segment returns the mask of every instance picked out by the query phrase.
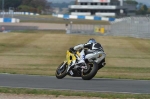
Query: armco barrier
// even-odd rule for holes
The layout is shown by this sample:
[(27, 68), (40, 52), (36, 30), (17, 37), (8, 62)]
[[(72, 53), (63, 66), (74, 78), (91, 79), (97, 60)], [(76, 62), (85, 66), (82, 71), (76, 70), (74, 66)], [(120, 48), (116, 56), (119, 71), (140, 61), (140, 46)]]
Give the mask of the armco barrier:
[(95, 16), (89, 16), (79, 15), (75, 15), (61, 14), (53, 14), (54, 18), (55, 17), (66, 19), (76, 19), (89, 20), (97, 20), (102, 21), (100, 20), (105, 21), (112, 21), (110, 22), (117, 20), (114, 18), (103, 17)]
[(21, 21), (19, 19), (13, 18), (0, 18), (0, 23), (19, 23)]

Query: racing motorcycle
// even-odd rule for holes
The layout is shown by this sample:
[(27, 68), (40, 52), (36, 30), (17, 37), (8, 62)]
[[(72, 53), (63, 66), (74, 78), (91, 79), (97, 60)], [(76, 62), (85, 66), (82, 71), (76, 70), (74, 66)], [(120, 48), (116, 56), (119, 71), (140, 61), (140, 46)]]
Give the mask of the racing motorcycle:
[[(55, 72), (56, 78), (61, 79), (65, 77), (67, 75), (71, 76), (72, 77), (82, 77), (83, 80), (91, 80), (96, 74), (98, 70), (105, 66), (106, 62), (105, 64), (105, 58), (101, 61), (99, 61), (101, 56), (102, 55), (98, 53), (96, 54), (95, 55), (92, 59), (85, 59), (85, 63), (78, 63), (80, 58), (80, 53), (79, 51), (73, 52), (69, 52), (71, 51), (67, 50), (66, 57), (66, 61), (62, 62), (58, 67), (56, 70), (56, 74)], [(73, 61), (75, 61), (75, 65), (72, 66)], [(85, 49), (85, 55), (87, 51)]]

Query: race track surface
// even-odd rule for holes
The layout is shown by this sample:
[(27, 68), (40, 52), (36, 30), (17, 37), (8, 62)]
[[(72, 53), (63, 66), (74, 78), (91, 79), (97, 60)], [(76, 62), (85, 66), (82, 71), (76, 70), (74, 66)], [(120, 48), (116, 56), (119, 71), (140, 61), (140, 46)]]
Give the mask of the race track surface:
[(97, 78), (88, 81), (86, 80), (82, 80), (81, 78), (77, 78), (67, 77), (63, 79), (58, 79), (54, 77), (46, 76), (38, 76), (20, 75), (4, 74), (0, 74), (0, 87), (4, 87), (19, 88), (26, 88), (41, 89), (45, 89), (66, 90), (70, 90), (83, 91), (100, 92), (105, 92), (122, 93), (131, 93), (140, 94), (138, 93), (146, 94), (150, 94), (150, 81), (144, 80), (127, 80), (109, 79), (95, 79)]

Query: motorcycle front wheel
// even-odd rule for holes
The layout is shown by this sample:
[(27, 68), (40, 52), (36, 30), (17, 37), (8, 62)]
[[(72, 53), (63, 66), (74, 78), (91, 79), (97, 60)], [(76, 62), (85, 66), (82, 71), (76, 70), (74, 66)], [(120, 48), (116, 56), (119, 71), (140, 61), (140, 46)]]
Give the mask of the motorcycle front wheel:
[(83, 80), (91, 80), (96, 74), (98, 70), (98, 66), (97, 63), (93, 62), (89, 62), (88, 64), (87, 62), (87, 69), (84, 69), (81, 74)]
[(56, 78), (60, 79), (64, 78), (67, 74), (66, 71), (67, 73), (67, 63), (64, 62), (60, 64), (56, 70), (55, 77), (56, 75)]

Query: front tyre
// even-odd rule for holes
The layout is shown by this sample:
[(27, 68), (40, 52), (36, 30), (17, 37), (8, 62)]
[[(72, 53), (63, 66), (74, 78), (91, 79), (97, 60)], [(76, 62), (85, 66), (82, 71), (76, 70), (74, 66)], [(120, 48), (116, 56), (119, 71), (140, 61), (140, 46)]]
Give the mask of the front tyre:
[(60, 79), (64, 78), (67, 74), (66, 71), (67, 73), (67, 63), (64, 62), (60, 64), (56, 70), (56, 74), (55, 72), (56, 78)]
[(94, 62), (90, 62), (88, 63), (87, 64), (87, 69), (84, 69), (81, 75), (83, 80), (91, 80), (96, 74), (98, 70), (98, 65)]

